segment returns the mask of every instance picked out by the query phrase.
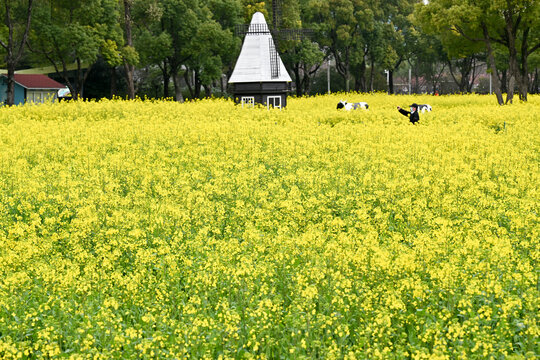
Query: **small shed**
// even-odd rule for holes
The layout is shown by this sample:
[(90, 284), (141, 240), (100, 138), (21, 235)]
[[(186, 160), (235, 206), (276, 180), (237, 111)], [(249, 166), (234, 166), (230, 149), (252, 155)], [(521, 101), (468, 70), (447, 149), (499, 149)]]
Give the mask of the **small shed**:
[(270, 107), (281, 108), (287, 105), (287, 95), (292, 81), (276, 49), (270, 30), (262, 13), (258, 12), (253, 15), (241, 51), (232, 74), (229, 80), (236, 103), (244, 105), (262, 104)]
[[(39, 74), (15, 74), (14, 77), (15, 84), (14, 103), (16, 105), (29, 102), (38, 103), (43, 103), (50, 100), (55, 101), (58, 97), (58, 90), (66, 88), (65, 86), (45, 75)], [(7, 98), (7, 74), (0, 74), (0, 103), (5, 105)]]

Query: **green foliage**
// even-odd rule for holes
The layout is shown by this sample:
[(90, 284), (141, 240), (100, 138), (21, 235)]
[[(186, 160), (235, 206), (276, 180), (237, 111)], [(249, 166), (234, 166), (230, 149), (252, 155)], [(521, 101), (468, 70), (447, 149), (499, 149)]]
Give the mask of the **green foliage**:
[(101, 54), (106, 61), (112, 65), (119, 63), (121, 54), (119, 44), (122, 44), (122, 33), (117, 24), (118, 10), (116, 0), (91, 0), (76, 2), (62, 0), (51, 3), (40, 2), (35, 10), (33, 32), (30, 41), (33, 50), (38, 60), (47, 61), (54, 65), (62, 76), (73, 94), (77, 95), (81, 93), (84, 85), (84, 76), (80, 75), (74, 84), (69, 80), (66, 73), (66, 68), (69, 64), (78, 63), (78, 74), (86, 73), (88, 70), (83, 69), (81, 64), (93, 64)]
[(172, 40), (170, 35), (167, 32), (153, 33), (149, 30), (143, 29), (135, 39), (135, 46), (138, 50), (142, 64), (156, 64), (160, 62), (165, 58), (172, 55)]
[(244, 10), (243, 14), (244, 22), (249, 23), (254, 13), (259, 12), (263, 13), (268, 20), (270, 12), (267, 9), (267, 4), (265, 1), (251, 0), (242, 0), (242, 5)]
[(127, 63), (135, 65), (139, 63), (139, 55), (135, 48), (132, 46), (127, 46), (123, 47), (121, 52), (123, 58)]
[(109, 65), (113, 66), (117, 66), (122, 64), (123, 59), (118, 48), (117, 43), (109, 39), (104, 40), (101, 46), (101, 54), (103, 58)]
[[(464, 31), (471, 34), (481, 34), (481, 30), (478, 26), (482, 14), (480, 9), (464, 2), (436, 1), (429, 2), (429, 5), (418, 4), (416, 10), (414, 20), (420, 27), (423, 32), (430, 35), (435, 35), (441, 42), (446, 52), (453, 58), (461, 58), (482, 51), (484, 47), (482, 43), (472, 41), (460, 34), (456, 27), (456, 23)], [(469, 21), (465, 18), (464, 14), (469, 14)]]

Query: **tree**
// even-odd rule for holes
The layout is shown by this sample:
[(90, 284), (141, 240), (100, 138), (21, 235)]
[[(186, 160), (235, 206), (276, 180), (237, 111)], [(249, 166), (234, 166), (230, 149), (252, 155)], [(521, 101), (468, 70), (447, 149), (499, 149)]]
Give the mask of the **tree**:
[(7, 67), (7, 96), (6, 101), (7, 105), (14, 105), (14, 79), (15, 69), (20, 60), (24, 50), (27, 39), (29, 34), (34, 0), (22, 1), (3, 0), (3, 6), (1, 10), (4, 21), (0, 34), (0, 44), (6, 52), (5, 58)]
[[(505, 47), (508, 52), (508, 59), (507, 94), (506, 103), (513, 102), (514, 85), (517, 83), (521, 100), (527, 100), (528, 82), (528, 58), (532, 53), (540, 48), (540, 40), (537, 35), (529, 36), (538, 33), (537, 21), (540, 14), (540, 3), (536, 0), (499, 0), (495, 1), (481, 0), (433, 0), (425, 4), (419, 5), (418, 9), (420, 21), (442, 34), (457, 36), (472, 42), (481, 43), (485, 46), (488, 63), (494, 79), (494, 88), (499, 105), (504, 103), (495, 58), (495, 52), (494, 43)], [(521, 66), (519, 62), (519, 56), (521, 56)]]
[(135, 96), (134, 75), (136, 58), (138, 57), (135, 49), (133, 45), (133, 38), (132, 29), (133, 25), (132, 12), (132, 8), (134, 0), (122, 0), (123, 5), (124, 23), (124, 30), (125, 44), (123, 60), (128, 88), (128, 98), (134, 100)]
[(329, 1), (315, 0), (311, 3), (312, 22), (320, 24), (316, 27), (320, 44), (336, 59), (336, 69), (343, 77), (346, 83), (346, 90), (350, 89), (349, 80), (354, 76), (354, 90), (367, 91), (372, 91), (376, 66), (389, 70), (389, 92), (393, 94), (393, 73), (410, 55), (408, 43), (411, 25), (408, 16), (412, 11), (415, 0), (391, 0), (387, 1), (371, 0), (333, 0)]
[(133, 5), (132, 12), (132, 19), (135, 25), (135, 29), (134, 46), (139, 57), (139, 64), (143, 66), (150, 67), (157, 66), (162, 74), (163, 84), (163, 98), (169, 98), (169, 87), (171, 75), (169, 61), (169, 57), (173, 56), (172, 43), (172, 37), (166, 30), (163, 18), (164, 8), (162, 4), (156, 0), (136, 0)]
[(287, 68), (291, 69), (296, 90), (296, 95), (301, 96), (305, 94), (309, 94), (311, 90), (311, 83), (313, 78), (321, 66), (324, 60), (324, 52), (319, 48), (318, 44), (307, 39), (302, 40), (304, 41), (294, 41), (294, 44), (283, 52), (282, 58)]
[(206, 95), (210, 95), (212, 82), (222, 77), (223, 68), (233, 61), (233, 56), (238, 45), (238, 41), (233, 36), (232, 28), (238, 21), (241, 15), (241, 9), (239, 0), (212, 0), (203, 2), (198, 0), (163, 0), (158, 3), (162, 13), (160, 21), (162, 31), (170, 40), (170, 51), (162, 63), (173, 80), (176, 100), (183, 101), (181, 82), (183, 76), (191, 96), (198, 97), (202, 86), (206, 91)]
[[(34, 53), (50, 62), (54, 67), (57, 74), (63, 79), (70, 90), (74, 99), (84, 96), (84, 84), (92, 67), (103, 49), (108, 55), (113, 54), (119, 40), (113, 38), (120, 33), (116, 30), (118, 15), (118, 9), (116, 0), (89, 0), (81, 1), (59, 0), (42, 1), (40, 6), (36, 8), (35, 25), (33, 35), (30, 40), (31, 49)], [(74, 79), (70, 76), (69, 67), (75, 63), (75, 75)]]
[(181, 68), (194, 54), (191, 48), (192, 42), (196, 35), (197, 30), (200, 26), (200, 2), (197, 0), (190, 1), (184, 0), (164, 0), (160, 3), (163, 8), (162, 25), (163, 30), (171, 37), (171, 53), (166, 60), (168, 64), (173, 81), (175, 92), (175, 100), (181, 102), (184, 100), (181, 89)]
[(410, 18), (417, 0), (388, 0), (386, 1), (379, 1), (370, 3), (371, 8), (374, 9), (377, 31), (369, 35), (380, 34), (371, 41), (374, 47), (371, 57), (379, 66), (388, 71), (388, 93), (394, 94), (394, 74), (401, 66), (404, 62), (409, 61), (416, 51), (414, 47), (418, 40), (418, 35), (411, 22)]
[(321, 46), (326, 50), (327, 54), (334, 57), (337, 71), (343, 78), (345, 82), (345, 90), (349, 92), (350, 86), (351, 74), (353, 59), (355, 52), (358, 48), (358, 43), (359, 29), (355, 15), (355, 6), (351, 0), (314, 0), (312, 3), (312, 22), (318, 35), (317, 38)]
[[(521, 21), (523, 22), (523, 31), (518, 40), (521, 44), (520, 48), (520, 65), (519, 63), (520, 77), (521, 81), (519, 85), (520, 99), (526, 101), (529, 88), (529, 60), (534, 53), (540, 51), (540, 26), (538, 20), (540, 17), (540, 5), (538, 1), (535, 1), (526, 3), (530, 7), (523, 11), (523, 17)], [(534, 62), (533, 58), (530, 62)], [(535, 78), (538, 79), (538, 74)]]
[(211, 96), (211, 87), (214, 80), (220, 79), (223, 73), (224, 65), (224, 61), (232, 61), (231, 55), (235, 53), (235, 48), (236, 42), (230, 30), (224, 30), (218, 22), (208, 19), (206, 22), (202, 23), (196, 33), (191, 45), (192, 56), (186, 63), (187, 67), (193, 72), (194, 78), (194, 82), (190, 84), (190, 79), (186, 76), (185, 80), (187, 84), (192, 98), (199, 98), (201, 87), (205, 89), (205, 96)]
[[(222, 77), (224, 73), (227, 79), (228, 79), (232, 73), (241, 45), (241, 40), (234, 36), (234, 30), (236, 25), (242, 22), (242, 9), (240, 0), (208, 0), (207, 5), (208, 15), (205, 21), (207, 26), (213, 29), (215, 35), (211, 37), (205, 46), (205, 51), (209, 59), (214, 59), (213, 64), (216, 66), (202, 66), (203, 72), (202, 77), (205, 90), (206, 96), (210, 96), (210, 83), (219, 80), (221, 86), (223, 86)], [(208, 38), (208, 36), (204, 31), (199, 33), (198, 39)]]
[(285, 32), (276, 34), (276, 39), (282, 59), (287, 69), (291, 71), (293, 80), (295, 84), (296, 93), (299, 97), (310, 92), (311, 82), (312, 78), (317, 72), (325, 58), (325, 54), (314, 40), (314, 35), (301, 32), (306, 29), (312, 29), (312, 25), (310, 21), (309, 1), (305, 0), (289, 0), (282, 2), (282, 15), (280, 21), (281, 29), (293, 30), (292, 33)]
[[(425, 80), (431, 87), (431, 91), (434, 92), (440, 87), (440, 82), (446, 68), (449, 64), (447, 55), (440, 41), (434, 36), (429, 35), (419, 31), (415, 27), (414, 32), (414, 36), (416, 40), (412, 46), (413, 51), (412, 52), (411, 60), (414, 64), (414, 71), (416, 76), (419, 73), (423, 74)], [(419, 92), (419, 80), (415, 82), (417, 87), (414, 92)], [(468, 74), (467, 77), (462, 77), (461, 80), (468, 80)], [(453, 71), (450, 67), (450, 71), (453, 75)]]

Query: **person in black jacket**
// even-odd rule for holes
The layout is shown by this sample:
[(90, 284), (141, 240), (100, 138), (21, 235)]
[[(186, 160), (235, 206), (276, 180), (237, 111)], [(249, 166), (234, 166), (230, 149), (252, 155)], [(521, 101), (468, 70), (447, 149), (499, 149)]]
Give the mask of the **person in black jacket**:
[(410, 112), (403, 109), (398, 106), (397, 108), (399, 112), (405, 116), (409, 116), (411, 124), (415, 124), (420, 121), (419, 120), (418, 109), (418, 105), (415, 103), (414, 103), (409, 107), (411, 107), (411, 111)]

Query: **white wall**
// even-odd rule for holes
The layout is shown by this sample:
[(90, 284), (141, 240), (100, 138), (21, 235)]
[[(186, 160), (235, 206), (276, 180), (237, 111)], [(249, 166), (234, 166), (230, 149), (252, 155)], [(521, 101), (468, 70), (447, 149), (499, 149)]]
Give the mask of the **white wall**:
[(55, 90), (27, 90), (26, 95), (26, 102), (29, 103), (33, 102), (34, 103), (42, 103), (51, 101), (53, 102), (56, 100), (57, 96), (57, 91)]

